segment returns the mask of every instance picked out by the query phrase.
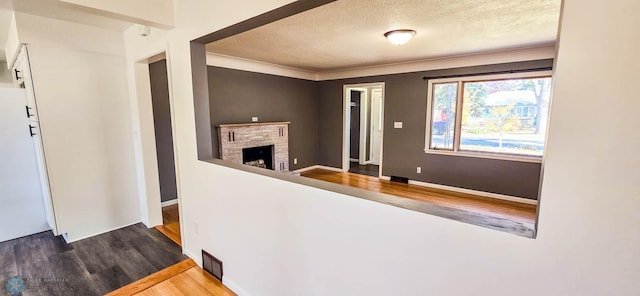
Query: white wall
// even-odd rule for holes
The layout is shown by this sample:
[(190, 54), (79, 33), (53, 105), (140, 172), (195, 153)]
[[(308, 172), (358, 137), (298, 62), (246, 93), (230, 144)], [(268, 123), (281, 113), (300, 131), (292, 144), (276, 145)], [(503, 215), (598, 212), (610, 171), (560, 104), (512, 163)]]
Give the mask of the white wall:
[[(149, 71), (148, 58), (167, 51), (167, 31), (152, 28), (149, 36), (141, 37), (135, 27), (124, 32), (125, 39), (130, 41), (126, 48), (127, 56), (127, 76), (129, 81), (130, 107), (133, 126), (136, 174), (141, 215), (141, 222), (150, 227), (162, 224), (161, 200), (155, 138), (154, 123)], [(138, 53), (138, 48), (149, 48), (146, 55)], [(174, 154), (177, 154), (177, 149), (174, 142)], [(137, 80), (138, 84), (130, 83)], [(177, 155), (173, 155), (176, 160)], [(179, 177), (177, 181), (179, 187)]]
[(173, 0), (134, 0), (136, 1), (127, 0), (58, 0), (65, 3), (72, 4), (75, 8), (100, 15), (119, 19), (139, 24), (150, 25), (165, 28), (169, 28), (173, 26), (174, 21)]
[(19, 40), (23, 43), (29, 43), (28, 48), (42, 135), (58, 229), (62, 233), (67, 233), (67, 238), (72, 241), (141, 221), (136, 184), (133, 143), (123, 41), (120, 33), (88, 26), (23, 14), (16, 13)]
[[(635, 136), (640, 117), (635, 114), (640, 107), (635, 88), (640, 68), (640, 60), (635, 58), (640, 42), (636, 37), (640, 21), (632, 12), (640, 10), (640, 3), (632, 0), (605, 2), (594, 0), (566, 0), (556, 70), (556, 79), (543, 187), (538, 238), (533, 240), (453, 221), (197, 161), (190, 67), (189, 40), (281, 5), (288, 1), (223, 1), (185, 0), (177, 3), (177, 27), (167, 35), (173, 94), (174, 138), (177, 144), (184, 249), (199, 262), (200, 249), (205, 249), (222, 259), (225, 266), (224, 282), (241, 295), (583, 295), (637, 295), (640, 290), (640, 213), (639, 166), (640, 138)], [(158, 40), (146, 44), (142, 37), (126, 36), (128, 60), (151, 56), (160, 48)], [(136, 66), (129, 62), (130, 72)]]
[(124, 56), (124, 49), (122, 37), (120, 33), (116, 31), (65, 21), (48, 18), (17, 12), (15, 12), (15, 16), (18, 34), (18, 38), (20, 43), (34, 44), (80, 51), (84, 51), (104, 54), (109, 55)]
[(15, 14), (12, 14), (7, 34), (7, 39), (5, 42), (5, 55), (8, 67), (11, 67), (14, 59), (17, 55), (20, 46), (18, 38), (18, 34), (17, 30)]
[(12, 70), (7, 68), (7, 63), (3, 61), (1, 62), (0, 63), (0, 88), (14, 88), (15, 86), (13, 80), (12, 74)]
[[(235, 9), (237, 2), (229, 0), (212, 2), (208, 1), (180, 1), (176, 8), (176, 22), (180, 22), (180, 26), (170, 32), (155, 28), (151, 28), (151, 34), (144, 37), (140, 36), (136, 28), (130, 28), (123, 34), (126, 41), (127, 68), (127, 76), (131, 82), (136, 81), (141, 84), (130, 84), (129, 91), (132, 98), (131, 103), (131, 108), (136, 149), (136, 167), (138, 174), (138, 188), (140, 196), (145, 197), (140, 199), (142, 221), (148, 226), (154, 226), (162, 223), (160, 204), (156, 204), (160, 199), (157, 170), (157, 164), (155, 160), (155, 138), (153, 134), (153, 120), (151, 106), (151, 96), (149, 87), (147, 59), (162, 52), (168, 51), (167, 55), (170, 61), (172, 52), (181, 53), (184, 64), (179, 65), (183, 68), (179, 78), (182, 82), (179, 87), (188, 87), (187, 91), (191, 93), (190, 66), (185, 74), (184, 67), (190, 65), (190, 55), (188, 41), (268, 10), (273, 7), (273, 3), (279, 3), (276, 7), (292, 1), (287, 0), (273, 1), (262, 1), (251, 5), (242, 10)], [(172, 71), (173, 66), (170, 62), (168, 66), (170, 83), (169, 87), (172, 103), (172, 109), (176, 107), (173, 101), (176, 95), (171, 82), (173, 78)], [(180, 165), (179, 161), (181, 145), (175, 140), (174, 150), (178, 171)], [(221, 11), (225, 11), (225, 18), (213, 17), (218, 15)], [(177, 183), (180, 188), (180, 174), (177, 174)], [(175, 113), (172, 121), (176, 132)], [(176, 98), (184, 103), (184, 97)], [(169, 42), (170, 38), (177, 40)], [(177, 45), (175, 49), (170, 48)]]
[(48, 230), (42, 194), (38, 174), (33, 140), (28, 133), (29, 120), (25, 115), (26, 97), (25, 90), (17, 88), (0, 88), (0, 242)]

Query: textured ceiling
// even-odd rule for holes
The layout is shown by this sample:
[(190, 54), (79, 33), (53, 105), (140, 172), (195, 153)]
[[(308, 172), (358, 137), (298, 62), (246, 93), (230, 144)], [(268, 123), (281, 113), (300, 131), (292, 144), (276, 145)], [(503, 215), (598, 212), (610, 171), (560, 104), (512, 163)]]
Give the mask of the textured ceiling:
[[(207, 45), (207, 51), (225, 55), (314, 71), (324, 71), (386, 64), (483, 52), (552, 44), (556, 40), (561, 0), (353, 0), (341, 0)], [(392, 29), (414, 29), (418, 34), (408, 43), (400, 46), (391, 45), (382, 35)]]

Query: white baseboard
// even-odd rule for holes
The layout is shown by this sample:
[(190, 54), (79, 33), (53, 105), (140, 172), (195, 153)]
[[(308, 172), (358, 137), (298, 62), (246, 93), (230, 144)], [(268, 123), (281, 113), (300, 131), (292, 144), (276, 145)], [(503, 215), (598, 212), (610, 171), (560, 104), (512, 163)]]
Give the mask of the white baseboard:
[(350, 159), (349, 158), (350, 162), (358, 162), (359, 164), (359, 159), (351, 158)]
[(299, 174), (300, 173), (315, 169), (319, 168), (318, 167), (318, 165), (313, 165), (311, 166), (310, 166), (298, 169), (293, 171), (293, 173)]
[(231, 279), (229, 277), (223, 276), (223, 284), (231, 290), (238, 295), (245, 296), (251, 296), (247, 291), (243, 289)]
[(178, 200), (177, 198), (175, 199), (163, 202), (161, 204), (162, 207), (165, 207), (173, 205), (178, 204)]
[(326, 166), (319, 165), (318, 168), (322, 169), (327, 170), (338, 172), (344, 172), (344, 170), (340, 168), (338, 168)]
[(320, 165), (314, 165), (312, 166), (311, 166), (303, 168), (293, 171), (293, 173), (297, 173), (298, 174), (307, 171), (315, 169), (321, 169), (339, 172), (344, 172), (342, 169), (338, 168)]
[(202, 261), (200, 257), (198, 256), (196, 256), (190, 252), (185, 248), (183, 246), (182, 251), (184, 255), (185, 255), (194, 261), (198, 266), (202, 268)]
[(105, 231), (99, 232), (95, 234), (89, 235), (82, 237), (74, 239), (69, 239), (68, 234), (63, 232), (62, 236), (66, 242), (68, 244), (96, 236), (113, 231), (123, 228), (131, 226), (142, 222), (138, 221), (133, 223), (127, 224), (123, 226), (119, 226)]
[[(409, 184), (421, 186), (425, 187), (450, 191), (468, 194), (478, 195), (479, 196), (509, 201), (527, 204), (532, 205), (537, 205), (539, 201), (525, 198), (493, 193), (475, 190), (456, 187), (424, 182), (412, 180), (409, 180)], [(390, 180), (390, 176), (382, 176), (381, 179)]]

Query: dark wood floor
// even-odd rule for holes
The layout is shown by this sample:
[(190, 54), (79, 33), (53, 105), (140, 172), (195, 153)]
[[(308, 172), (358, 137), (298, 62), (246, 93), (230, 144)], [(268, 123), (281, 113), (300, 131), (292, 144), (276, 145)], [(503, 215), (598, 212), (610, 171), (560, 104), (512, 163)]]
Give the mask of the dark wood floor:
[(372, 164), (360, 165), (359, 163), (355, 162), (351, 162), (349, 172), (362, 175), (366, 175), (375, 177), (379, 177), (379, 166), (377, 165)]
[(54, 237), (50, 231), (6, 242), (0, 243), (0, 282), (4, 286), (10, 278), (20, 277), (24, 280), (26, 289), (21, 295), (103, 295), (186, 259), (177, 245), (154, 229), (149, 229), (140, 223), (125, 228), (69, 244), (60, 237)]

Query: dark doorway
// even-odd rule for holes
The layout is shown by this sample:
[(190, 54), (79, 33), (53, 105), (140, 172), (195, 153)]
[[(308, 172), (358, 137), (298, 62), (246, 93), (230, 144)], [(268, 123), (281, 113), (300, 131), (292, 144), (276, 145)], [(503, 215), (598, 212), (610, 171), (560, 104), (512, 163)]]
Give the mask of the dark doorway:
[(161, 58), (153, 57), (149, 59), (149, 69), (154, 126), (155, 139), (160, 191), (162, 206), (162, 210), (163, 224), (156, 226), (156, 229), (177, 244), (181, 246), (182, 242), (181, 238), (176, 178), (171, 115), (167, 63), (163, 53)]
[(165, 202), (177, 199), (177, 192), (175, 168), (172, 128), (168, 83), (167, 66), (166, 60), (162, 60), (148, 64), (149, 68), (151, 88), (153, 114), (156, 145), (161, 201)]
[(351, 98), (350, 107), (351, 111), (350, 126), (350, 159), (359, 159), (360, 140), (361, 102), (361, 92), (353, 90), (351, 92)]
[(349, 172), (362, 175), (366, 175), (374, 177), (379, 177), (379, 165), (369, 164), (362, 165), (356, 162), (351, 162)]

